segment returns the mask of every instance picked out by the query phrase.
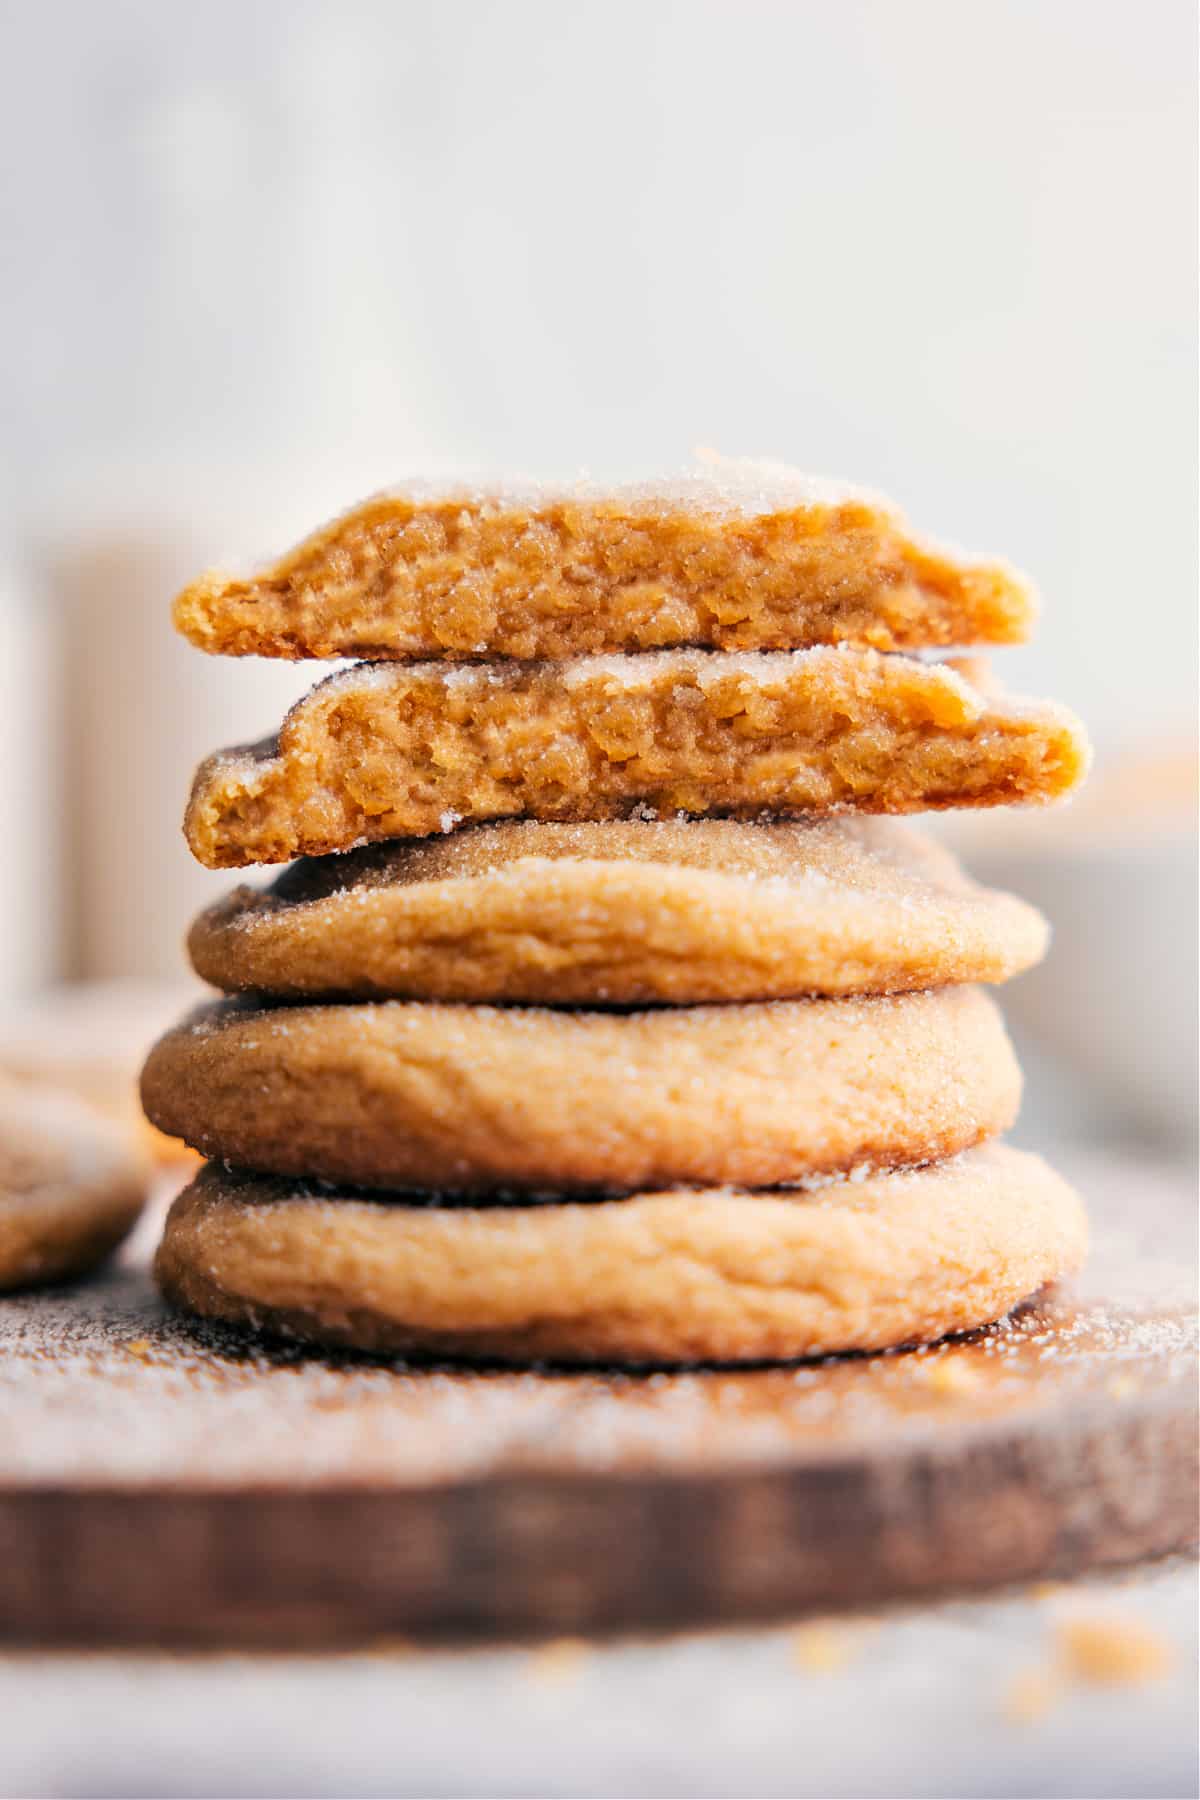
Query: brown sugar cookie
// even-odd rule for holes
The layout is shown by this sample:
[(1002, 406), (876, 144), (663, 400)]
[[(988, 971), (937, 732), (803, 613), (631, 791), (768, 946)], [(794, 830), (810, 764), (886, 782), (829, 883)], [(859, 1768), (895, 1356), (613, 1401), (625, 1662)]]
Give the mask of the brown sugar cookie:
[(762, 823), (721, 820), (617, 821), (575, 824), (517, 821), (468, 828), (437, 838), (399, 841), (292, 865), (265, 890), (242, 886), (197, 917), (188, 944), (195, 971), (217, 988), (294, 998), (401, 998), (530, 1003), (685, 1003), (892, 992), (951, 983), (1004, 981), (1035, 963), (1044, 952), (1048, 930), (1040, 913), (1013, 896), (977, 887), (942, 846), (892, 819)]
[(389, 838), (431, 835), (462, 823), (517, 816), (566, 821), (613, 818), (645, 813), (741, 816), (852, 811), (888, 813), (1054, 799), (1082, 778), (1089, 753), (1081, 725), (1063, 708), (982, 694), (952, 667), (864, 650), (821, 648), (801, 652), (733, 655), (675, 652), (537, 665), (374, 664), (358, 666), (322, 681), (289, 712), (276, 739), (211, 756), (197, 771), (185, 820), (185, 836), (198, 860), (212, 867), (281, 862)]
[(728, 1188), (650, 1193), (593, 1203), (457, 1207), (330, 1193), (208, 1166), (174, 1203), (157, 1258), (156, 1275), (169, 1300), (184, 1310), (313, 1342), (387, 1353), (427, 1352), (524, 1361), (740, 1362), (882, 1348), (931, 1340), (988, 1323), (1083, 1260), (1087, 1227), (1079, 1198), (1039, 1157), (989, 1145), (930, 1168), (829, 1185), (816, 1192), (758, 1193)]
[(0, 1083), (0, 1291), (20, 1288), (82, 1272), (100, 1262), (129, 1232), (140, 1213), (148, 1184), (148, 1166), (131, 1148), (127, 1132), (70, 1095), (45, 1087)]
[(771, 465), (715, 461), (703, 472), (670, 481), (626, 488), (414, 487), (374, 495), (247, 580), (210, 572), (183, 592), (174, 604), (176, 626), (200, 649), (224, 654), (340, 658), (557, 659), (585, 654), (691, 646), (726, 649), (777, 649), (846, 642), (886, 650), (1021, 641), (1029, 632), (1035, 605), (1027, 582), (1004, 563), (972, 560), (915, 540), (899, 512), (885, 501)]
[(405, 1003), (273, 1008), (232, 1000), (201, 1009), (159, 1041), (142, 1072), (142, 1098), (151, 1121), (210, 1157), (268, 1172), (392, 1189), (604, 1191), (684, 1183), (765, 1186), (864, 1164), (883, 1167), (944, 1157), (1007, 1128), (1018, 1109), (1020, 1076), (998, 1009), (980, 989), (964, 987), (888, 998), (796, 1001), (623, 1013)]

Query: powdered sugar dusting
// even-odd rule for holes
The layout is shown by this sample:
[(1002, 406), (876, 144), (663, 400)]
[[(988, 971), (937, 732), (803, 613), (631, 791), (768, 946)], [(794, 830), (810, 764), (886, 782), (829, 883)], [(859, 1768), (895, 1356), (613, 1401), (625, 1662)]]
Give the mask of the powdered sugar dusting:
[(895, 507), (875, 493), (840, 479), (812, 475), (776, 461), (728, 457), (709, 449), (698, 449), (692, 465), (636, 481), (613, 484), (597, 481), (585, 473), (572, 480), (466, 470), (451, 478), (406, 480), (381, 491), (375, 498), (397, 497), (418, 505), (439, 505), (460, 501), (465, 507), (517, 505), (533, 508), (567, 501), (658, 512), (674, 507), (721, 516), (756, 517), (778, 512), (861, 502), (889, 515), (898, 516)]
[[(975, 1433), (1041, 1421), (1068, 1440), (1082, 1418), (1178, 1399), (1183, 1414), (1194, 1377), (1195, 1335), (1179, 1229), (1193, 1207), (1187, 1185), (1131, 1163), (1108, 1162), (1081, 1171), (1098, 1218), (1095, 1253), (1083, 1278), (966, 1339), (870, 1358), (828, 1359), (775, 1369), (636, 1374), (470, 1371), (344, 1356), (317, 1356), (174, 1319), (156, 1297), (141, 1256), (82, 1286), (10, 1298), (0, 1314), (0, 1391), (18, 1428), (7, 1435), (4, 1476), (9, 1484), (46, 1482), (217, 1487), (256, 1482), (330, 1487), (380, 1480), (402, 1486), (522, 1469), (712, 1471), (937, 1442), (960, 1413)], [(1138, 1260), (1137, 1240), (1156, 1246), (1155, 1259)]]

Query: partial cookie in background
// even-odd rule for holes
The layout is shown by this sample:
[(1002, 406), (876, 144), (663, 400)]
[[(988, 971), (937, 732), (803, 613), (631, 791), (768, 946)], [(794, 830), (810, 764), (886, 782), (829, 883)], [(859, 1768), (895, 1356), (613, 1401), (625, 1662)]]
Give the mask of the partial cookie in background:
[(126, 1237), (140, 1214), (149, 1183), (149, 1162), (135, 1153), (123, 1128), (67, 1094), (40, 1086), (0, 1082), (0, 1291), (20, 1288), (84, 1272), (102, 1260)]
[(712, 458), (700, 470), (669, 481), (606, 489), (582, 482), (564, 490), (536, 485), (406, 487), (363, 501), (247, 580), (212, 572), (186, 589), (175, 602), (175, 624), (198, 648), (219, 654), (338, 658), (555, 659), (591, 653), (693, 646), (724, 649), (775, 649), (847, 642), (885, 650), (1023, 641), (1035, 608), (1029, 584), (1005, 563), (979, 561), (915, 540), (898, 510), (884, 500), (776, 465)]
[(171, 1302), (194, 1313), (317, 1343), (381, 1352), (589, 1362), (739, 1362), (875, 1349), (926, 1341), (988, 1323), (1083, 1260), (1087, 1227), (1080, 1199), (1039, 1157), (990, 1145), (935, 1167), (830, 1185), (815, 1193), (756, 1193), (727, 1188), (653, 1193), (587, 1204), (453, 1207), (324, 1192), (207, 1166), (173, 1206), (156, 1262), (157, 1278)]
[(889, 998), (791, 1001), (622, 1013), (408, 1003), (275, 1007), (230, 1000), (199, 1011), (159, 1040), (142, 1074), (142, 1099), (154, 1123), (211, 1157), (256, 1170), (378, 1187), (459, 1190), (608, 1191), (685, 1183), (766, 1186), (865, 1164), (884, 1168), (945, 1157), (1007, 1128), (1017, 1113), (1021, 1079), (997, 1006), (978, 988), (955, 987)]
[(188, 939), (193, 966), (214, 987), (290, 998), (413, 999), (562, 1004), (688, 1003), (891, 992), (965, 982), (1003, 982), (1041, 959), (1048, 938), (1045, 920), (1017, 897), (976, 886), (942, 847), (897, 822), (875, 819), (763, 823), (714, 820), (564, 824), (519, 821), (474, 827), (433, 839), (394, 842), (291, 866), (265, 890), (242, 886), (197, 917)]
[(146, 1121), (138, 1097), (138, 1076), (149, 1047), (185, 1007), (194, 1005), (203, 992), (197, 983), (158, 983), (130, 978), (105, 981), (65, 983), (0, 1007), (0, 1078), (51, 1086), (69, 1092), (123, 1127), (134, 1147), (166, 1166), (193, 1163), (194, 1156), (183, 1143), (165, 1136)]
[(196, 772), (184, 830), (195, 857), (211, 868), (281, 862), (397, 837), (428, 835), (505, 816), (580, 822), (643, 814), (750, 817), (840, 812), (890, 813), (1050, 800), (1070, 790), (1086, 772), (1089, 750), (1081, 724), (1061, 707), (982, 694), (950, 666), (863, 650), (820, 648), (807, 651), (733, 655), (675, 652), (538, 665), (375, 664), (358, 666), (322, 681), (289, 712), (276, 739), (212, 755)]

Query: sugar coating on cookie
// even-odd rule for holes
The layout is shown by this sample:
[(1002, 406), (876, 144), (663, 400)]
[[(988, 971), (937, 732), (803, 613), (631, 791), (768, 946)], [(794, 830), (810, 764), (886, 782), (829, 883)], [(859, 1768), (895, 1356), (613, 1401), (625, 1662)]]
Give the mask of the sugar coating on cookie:
[(930, 1168), (828, 1185), (812, 1193), (758, 1193), (730, 1188), (648, 1193), (588, 1204), (459, 1206), (376, 1199), (231, 1172), (211, 1163), (173, 1206), (158, 1257), (156, 1275), (169, 1300), (188, 1311), (315, 1343), (389, 1353), (449, 1354), (526, 1361), (673, 1363), (781, 1359), (917, 1343), (986, 1324), (1082, 1262), (1087, 1225), (1079, 1198), (1040, 1158), (1002, 1146), (985, 1146)]
[(998, 1009), (980, 988), (952, 987), (889, 998), (787, 1001), (618, 1013), (411, 1003), (278, 1007), (230, 1000), (203, 1009), (159, 1040), (143, 1071), (142, 1098), (151, 1121), (210, 1157), (258, 1170), (387, 1188), (617, 1191), (679, 1183), (771, 1185), (853, 1167), (887, 1167), (945, 1157), (1009, 1127), (1019, 1104), (1020, 1076)]
[(195, 857), (211, 868), (281, 862), (391, 838), (445, 833), (460, 824), (515, 816), (576, 822), (650, 814), (748, 817), (842, 812), (889, 813), (1050, 800), (1072, 789), (1087, 769), (1088, 745), (1079, 721), (1061, 707), (982, 694), (952, 667), (868, 650), (821, 648), (795, 652), (724, 654), (686, 652), (590, 657), (559, 664), (368, 664), (328, 677), (292, 708), (275, 739), (211, 756), (197, 771), (184, 828)]
[(175, 601), (176, 626), (199, 648), (220, 654), (332, 658), (556, 659), (600, 652), (666, 648), (775, 649), (850, 642), (883, 650), (1023, 641), (1036, 607), (1029, 583), (1003, 562), (977, 560), (914, 538), (897, 508), (877, 497), (774, 465), (713, 460), (675, 479), (605, 489), (585, 482), (557, 488), (531, 482), (413, 483), (369, 498), (248, 578), (210, 571)]
[(893, 992), (958, 982), (1001, 982), (1029, 967), (1043, 955), (1049, 931), (1040, 913), (1015, 897), (971, 883), (947, 849), (897, 821), (872, 819), (753, 823), (712, 819), (581, 823), (513, 821), (462, 829), (443, 837), (392, 842), (292, 865), (266, 889), (242, 886), (197, 916), (188, 939), (195, 971), (219, 989), (289, 998), (404, 998), (551, 1004), (686, 1003)]
[(48, 1087), (0, 1083), (0, 1290), (21, 1288), (83, 1272), (101, 1261), (129, 1233), (141, 1210), (148, 1185), (147, 1163), (131, 1148), (128, 1132), (71, 1096)]

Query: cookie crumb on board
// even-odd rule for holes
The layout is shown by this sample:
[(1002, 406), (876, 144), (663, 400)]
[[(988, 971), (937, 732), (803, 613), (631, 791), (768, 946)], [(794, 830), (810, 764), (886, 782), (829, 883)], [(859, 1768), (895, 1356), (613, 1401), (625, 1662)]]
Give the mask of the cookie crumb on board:
[(590, 1652), (590, 1647), (583, 1639), (563, 1637), (545, 1643), (531, 1652), (526, 1665), (527, 1672), (538, 1682), (555, 1683), (576, 1679)]
[(1081, 1615), (1064, 1618), (1055, 1628), (1060, 1659), (1074, 1679), (1098, 1685), (1128, 1685), (1158, 1679), (1168, 1672), (1174, 1659), (1171, 1646), (1158, 1631), (1133, 1617), (1116, 1615)]
[[(1173, 1648), (1155, 1628), (1127, 1615), (1072, 1614), (1055, 1622), (1053, 1660), (1019, 1671), (1008, 1687), (1002, 1711), (1013, 1724), (1034, 1724), (1063, 1698), (1069, 1687), (1082, 1685), (1105, 1686), (1138, 1685), (1165, 1676), (1173, 1663)], [(1041, 1597), (1053, 1597), (1053, 1584), (1041, 1584), (1045, 1592)]]
[(963, 1360), (941, 1357), (930, 1361), (926, 1371), (926, 1385), (938, 1395), (954, 1397), (972, 1392), (978, 1387), (981, 1379), (980, 1371)]
[(815, 1621), (797, 1628), (792, 1632), (790, 1641), (792, 1658), (796, 1664), (809, 1673), (838, 1673), (857, 1656), (860, 1634), (851, 1626), (835, 1622)]
[(1060, 1677), (1047, 1666), (1034, 1665), (1018, 1672), (1009, 1685), (1002, 1710), (1006, 1719), (1015, 1724), (1032, 1724), (1043, 1718), (1062, 1697), (1063, 1685)]

